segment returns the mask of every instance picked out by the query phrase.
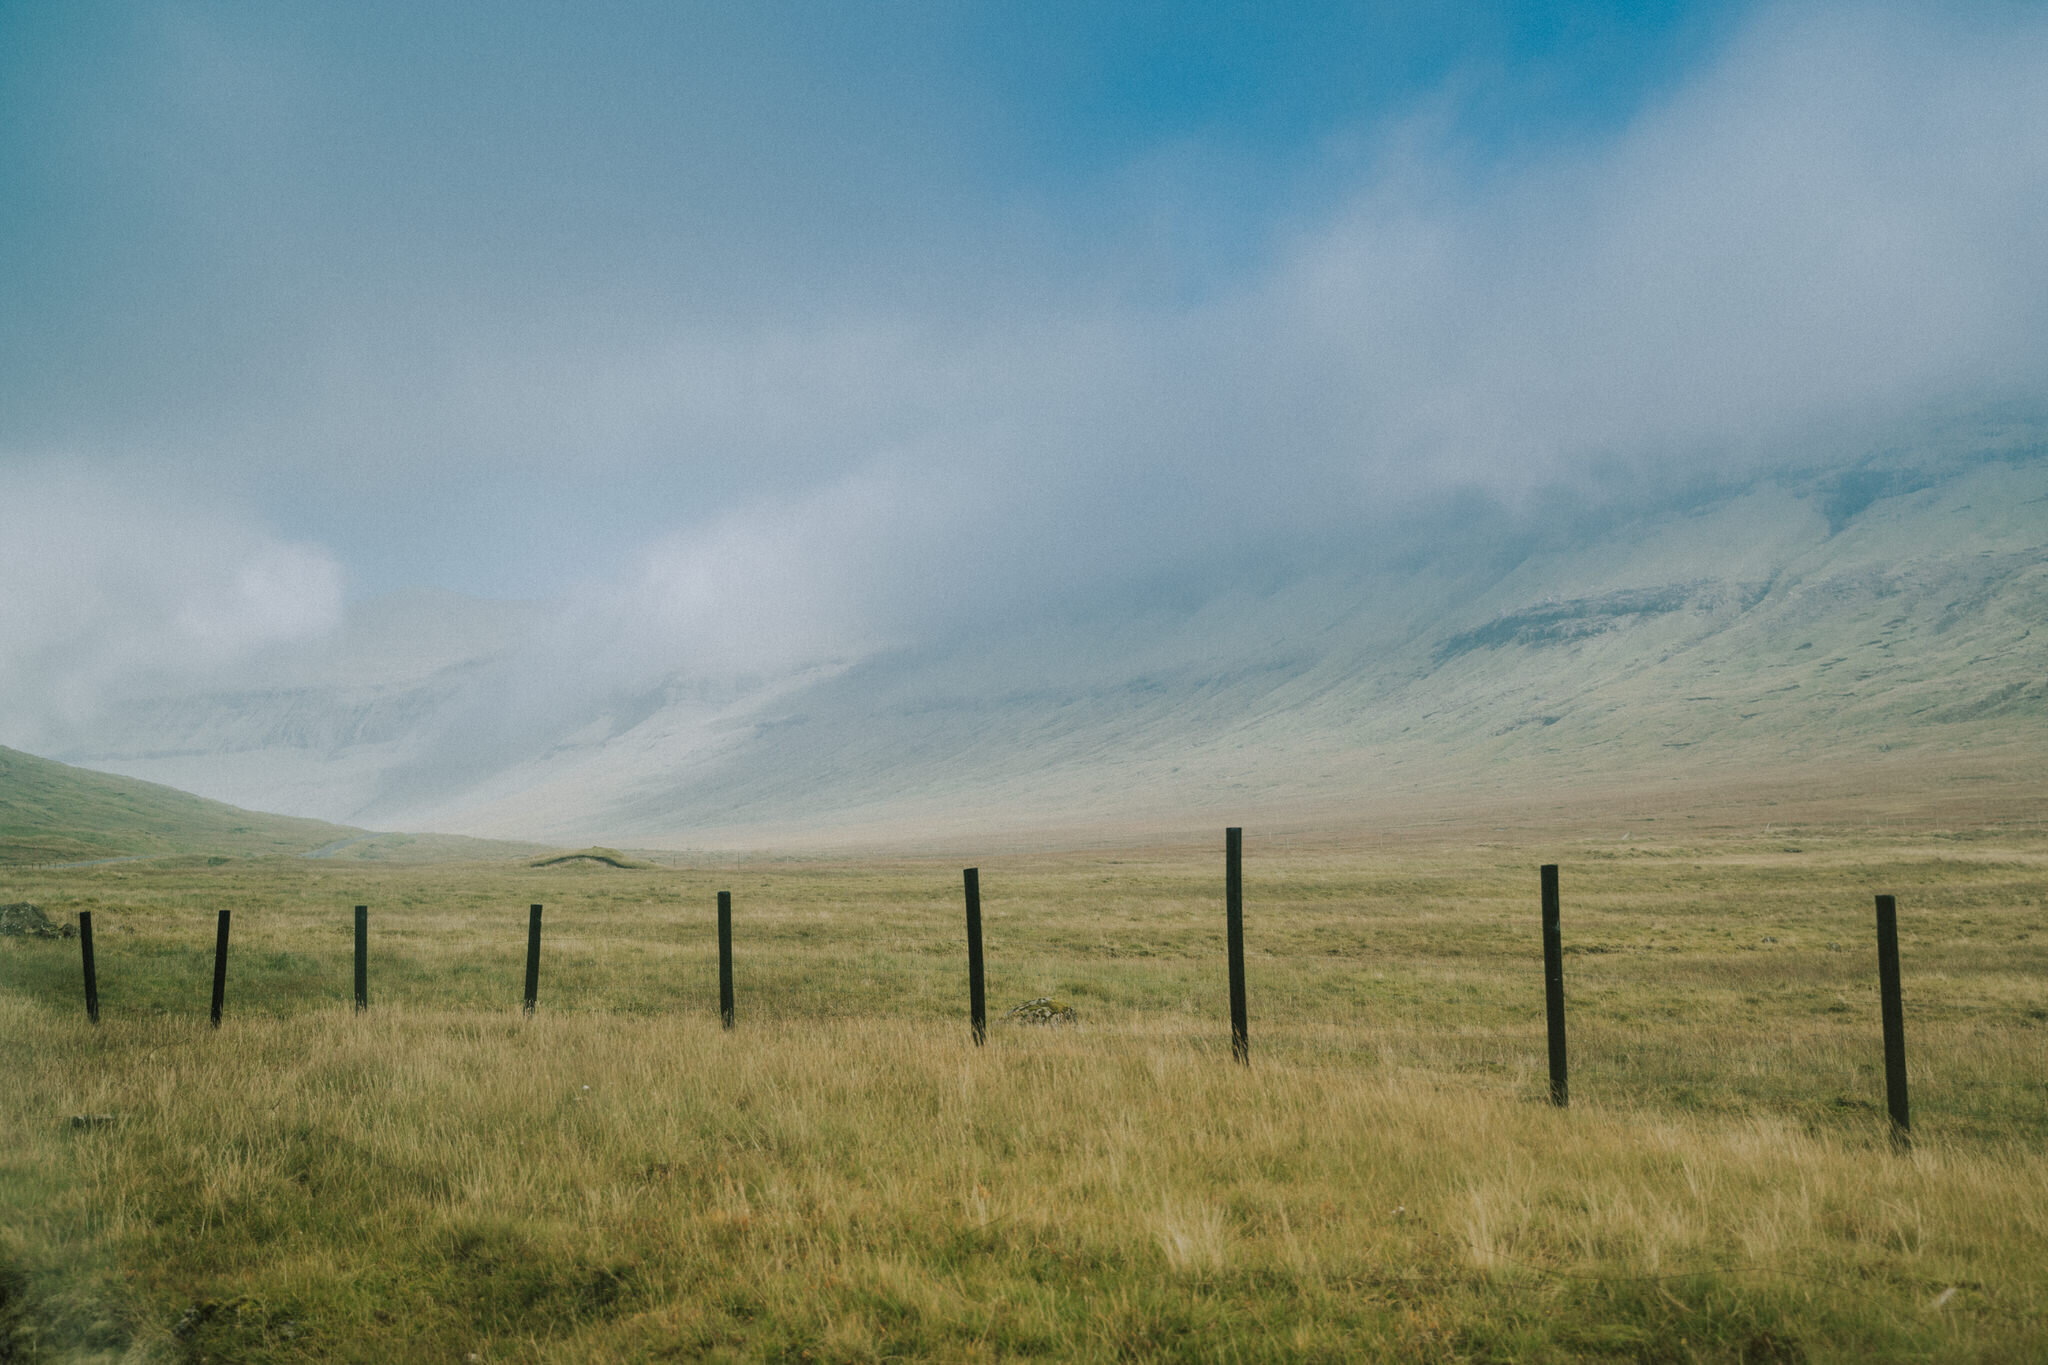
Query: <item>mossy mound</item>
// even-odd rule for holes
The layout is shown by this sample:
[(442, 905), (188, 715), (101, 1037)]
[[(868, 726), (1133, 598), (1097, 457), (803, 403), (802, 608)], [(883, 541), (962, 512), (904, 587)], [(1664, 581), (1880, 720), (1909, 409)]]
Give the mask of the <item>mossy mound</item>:
[(532, 860), (528, 866), (539, 868), (559, 866), (576, 863), (594, 863), (624, 869), (650, 869), (654, 864), (634, 859), (616, 849), (594, 846), (578, 851), (541, 857)]
[(1049, 1026), (1072, 1025), (1078, 1023), (1078, 1010), (1071, 1005), (1049, 997), (1039, 997), (1012, 1007), (1007, 1013), (1007, 1017), (1015, 1022)]
[(39, 906), (25, 902), (0, 905), (0, 936), (53, 939), (75, 937), (76, 927), (68, 923), (61, 925), (55, 924)]

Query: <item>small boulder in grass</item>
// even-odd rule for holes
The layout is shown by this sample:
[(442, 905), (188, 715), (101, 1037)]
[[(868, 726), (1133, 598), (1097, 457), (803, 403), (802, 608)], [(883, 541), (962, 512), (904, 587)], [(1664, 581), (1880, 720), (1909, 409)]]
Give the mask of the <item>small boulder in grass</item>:
[(54, 939), (75, 937), (77, 931), (75, 925), (68, 923), (61, 925), (55, 924), (41, 908), (31, 903), (18, 902), (0, 906), (0, 936)]
[(1070, 1025), (1078, 1023), (1078, 1012), (1073, 1006), (1049, 997), (1040, 997), (1022, 1003), (1010, 1009), (1006, 1016), (1013, 1021), (1021, 1023), (1050, 1026)]

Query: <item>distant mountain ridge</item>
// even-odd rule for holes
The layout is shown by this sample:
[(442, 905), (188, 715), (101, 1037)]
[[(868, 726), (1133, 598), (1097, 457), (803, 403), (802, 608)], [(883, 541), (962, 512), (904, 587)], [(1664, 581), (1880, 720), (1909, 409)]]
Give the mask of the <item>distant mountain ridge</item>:
[(452, 714), (490, 710), (487, 679), (519, 650), (517, 610), (441, 597), (421, 608), (428, 647), (382, 648), (410, 669), (147, 704), (72, 760), (275, 806), (387, 826), (660, 848), (922, 829), (933, 832), (1277, 806), (1340, 808), (1362, 792), (1768, 766), (1813, 768), (1899, 748), (2048, 747), (2048, 450), (2041, 426), (1992, 424), (1946, 442), (1907, 443), (1834, 468), (1764, 475), (1596, 516), (1461, 526), (1449, 518), (1417, 548), (1225, 585), (1198, 602), (1146, 601), (1067, 614), (730, 687), (677, 678), (575, 703), (520, 744), (464, 751), (464, 765), (435, 765)]

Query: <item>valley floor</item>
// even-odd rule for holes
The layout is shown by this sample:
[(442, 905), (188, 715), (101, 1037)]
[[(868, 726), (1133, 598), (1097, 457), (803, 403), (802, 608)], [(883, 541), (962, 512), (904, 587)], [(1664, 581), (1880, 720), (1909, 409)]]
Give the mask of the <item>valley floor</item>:
[[(1651, 805), (1626, 792), (1514, 821), (1499, 813), (1375, 834), (1246, 829), (1251, 1066), (1231, 1064), (1222, 940), (1221, 828), (1185, 839), (979, 857), (676, 857), (670, 867), (196, 859), (9, 872), (5, 898), (95, 917), (103, 1023), (84, 1021), (75, 941), (0, 940), (5, 1145), (0, 1150), (1, 1357), (29, 1359), (572, 1361), (673, 1359), (2010, 1360), (2048, 1357), (2048, 832), (2039, 795), (2011, 782), (1988, 804), (1785, 792)], [(1915, 1144), (1896, 1153), (1886, 1139), (1871, 896), (1899, 897)], [(1536, 866), (1562, 864), (1573, 1105), (1547, 1104)], [(968, 1040), (959, 866), (981, 866), (993, 1016), (987, 1048)], [(718, 889), (735, 894), (738, 1027), (718, 1027), (713, 906)], [(225, 1024), (207, 1027), (214, 911), (234, 911)], [(350, 1010), (351, 908), (371, 905), (370, 1011)], [(539, 1011), (519, 1014), (527, 904), (545, 903)], [(1047, 994), (1077, 1007), (1077, 1028), (1009, 1025), (1003, 1007)]]

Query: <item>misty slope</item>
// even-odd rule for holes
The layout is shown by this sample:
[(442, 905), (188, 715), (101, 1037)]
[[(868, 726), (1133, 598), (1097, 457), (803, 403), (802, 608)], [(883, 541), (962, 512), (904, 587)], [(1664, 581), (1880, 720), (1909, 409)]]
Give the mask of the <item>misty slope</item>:
[(511, 654), (539, 616), (530, 604), (486, 601), (437, 590), (410, 590), (358, 605), (337, 637), (263, 658), (235, 687), (136, 697), (99, 720), (88, 740), (57, 752), (63, 761), (200, 792), (245, 806), (350, 822), (370, 807), (389, 772), (414, 756), (450, 707), (458, 705), (491, 667)]
[(744, 686), (675, 682), (566, 704), (532, 734), (493, 748), (448, 749), (450, 719), (515, 709), (501, 691), (524, 618), (514, 608), (431, 594), (363, 614), (349, 644), (274, 670), (273, 686), (149, 702), (72, 759), (262, 805), (385, 827), (645, 846), (901, 836), (1274, 811), (1338, 811), (1369, 793), (1515, 790), (1532, 784), (1768, 768), (1812, 770), (1893, 749), (2048, 747), (2048, 525), (2048, 455), (2036, 429), (1968, 444), (1899, 448), (1848, 466), (1667, 499), (1662, 509), (1438, 528), (1392, 558), (1338, 557), (1336, 568), (1263, 576), (1197, 602), (1106, 605)]
[(867, 662), (706, 726), (666, 713), (583, 751), (558, 754), (471, 806), (437, 813), (464, 830), (543, 828), (654, 843), (724, 837), (796, 837), (822, 830), (883, 835), (1289, 807), (1336, 809), (1362, 791), (1566, 781), (1738, 765), (1825, 765), (1902, 746), (2033, 744), (2048, 738), (2048, 583), (2048, 462), (2025, 452), (1931, 471), (1907, 464), (1755, 485), (1703, 503), (1535, 549), (1511, 563), (1461, 563), (1450, 553), (1400, 574), (1310, 577), (1276, 589), (1223, 596), (1194, 612), (1105, 619)]
[(229, 854), (247, 856), (303, 853), (358, 833), (323, 822), (251, 812), (153, 784), (87, 771), (0, 747), (0, 864), (32, 864), (167, 853)]

